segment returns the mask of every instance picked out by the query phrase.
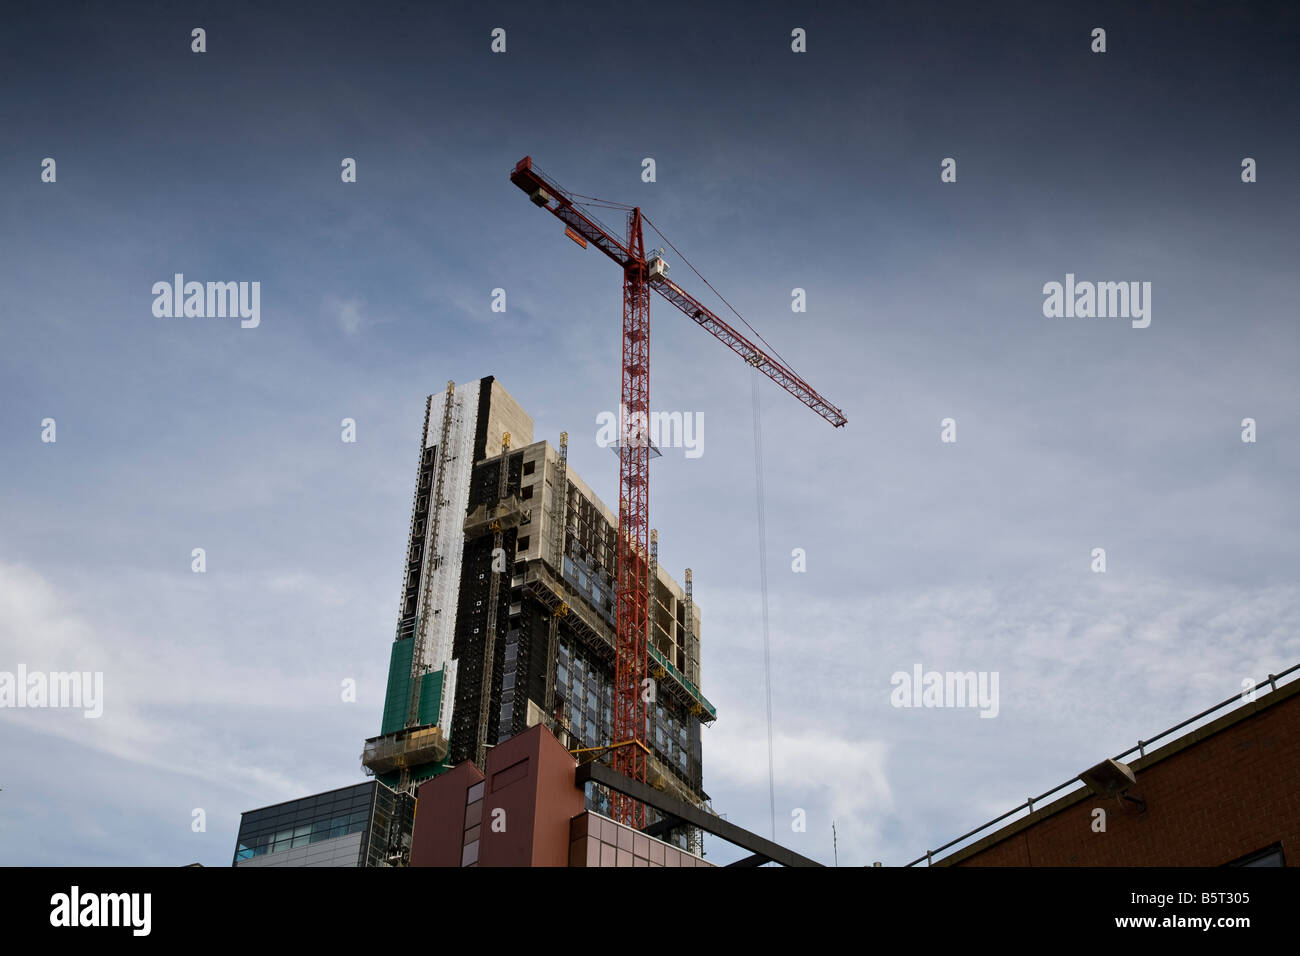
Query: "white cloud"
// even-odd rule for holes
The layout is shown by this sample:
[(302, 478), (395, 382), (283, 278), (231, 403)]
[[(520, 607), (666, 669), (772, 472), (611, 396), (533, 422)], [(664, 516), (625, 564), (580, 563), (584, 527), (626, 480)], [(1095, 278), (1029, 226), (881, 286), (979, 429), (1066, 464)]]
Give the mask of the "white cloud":
[[(890, 746), (879, 740), (845, 738), (813, 731), (795, 732), (780, 731), (773, 734), (774, 766), (781, 803), (776, 807), (778, 832), (790, 822), (791, 800), (806, 802), (813, 797), (835, 820), (855, 820), (862, 830), (876, 830), (872, 822), (893, 808), (893, 797), (886, 769)], [(723, 780), (725, 787), (748, 790), (751, 797), (767, 794), (768, 780), (766, 738), (762, 715), (754, 712), (731, 713), (721, 726), (706, 732), (704, 758), (707, 777), (712, 781)], [(764, 833), (766, 827), (754, 827)]]
[[(315, 747), (325, 751), (349, 746), (346, 732), (339, 732), (352, 715), (339, 700), (342, 677), (358, 677), (371, 692), (382, 694), (382, 650), (363, 669), (321, 646), (314, 655), (298, 644), (288, 648), (274, 641), (275, 618), (255, 611), (288, 591), (295, 607), (307, 600), (335, 614), (337, 586), (299, 574), (283, 574), (263, 583), (256, 576), (182, 577), (135, 571), (104, 572), (94, 584), (55, 585), (24, 565), (0, 563), (0, 667), (11, 669), (22, 663), (31, 671), (97, 671), (103, 674), (103, 716), (87, 720), (78, 709), (15, 709), (5, 715), (10, 727), (57, 738), (110, 755), (140, 767), (159, 768), (213, 784), (245, 790), (261, 802), (274, 794), (305, 792), (290, 770), (306, 750), (286, 758), (286, 747)], [(332, 727), (339, 737), (321, 740), (320, 730)]]
[[(1237, 693), (1244, 677), (1262, 678), (1300, 660), (1300, 590), (1294, 587), (1188, 586), (1158, 579), (1138, 581), (1090, 575), (1045, 576), (1016, 584), (937, 587), (880, 595), (772, 600), (772, 652), (778, 834), (795, 793), (813, 794), (824, 812), (840, 822), (840, 858), (903, 862), (1067, 779), (1073, 774)], [(752, 706), (764, 688), (756, 593), (727, 589), (709, 595), (709, 626), (703, 635), (705, 691), (718, 707), (719, 720), (704, 732), (706, 786), (721, 805), (744, 805), (750, 828), (767, 833), (767, 765), (765, 715)], [(918, 662), (932, 670), (999, 671), (1000, 714), (983, 720), (975, 712), (892, 708), (889, 676)]]
[(344, 298), (332, 295), (326, 297), (325, 306), (327, 314), (331, 315), (339, 329), (352, 338), (357, 336), (363, 328), (374, 323), (366, 313), (366, 304), (363, 300), (353, 297)]

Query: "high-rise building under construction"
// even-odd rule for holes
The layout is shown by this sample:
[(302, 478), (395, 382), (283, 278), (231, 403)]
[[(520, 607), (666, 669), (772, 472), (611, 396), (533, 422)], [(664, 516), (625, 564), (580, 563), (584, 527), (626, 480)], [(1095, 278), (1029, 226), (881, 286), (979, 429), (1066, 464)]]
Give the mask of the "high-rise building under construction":
[[(393, 645), (380, 735), (365, 742), (362, 765), (388, 786), (403, 791), (468, 759), (484, 767), (487, 748), (542, 722), (580, 759), (604, 759), (613, 740), (617, 518), (567, 464), (567, 440), (562, 435), (559, 448), (533, 438), (533, 420), (491, 376), (447, 389), (427, 401), (396, 638)], [(646, 731), (648, 784), (702, 806), (701, 727), (717, 714), (700, 690), (700, 611), (692, 600), (690, 570), (682, 587), (657, 564), (657, 545), (652, 541), (649, 562), (651, 578)], [(587, 797), (594, 809), (603, 809), (606, 796), (597, 788)]]

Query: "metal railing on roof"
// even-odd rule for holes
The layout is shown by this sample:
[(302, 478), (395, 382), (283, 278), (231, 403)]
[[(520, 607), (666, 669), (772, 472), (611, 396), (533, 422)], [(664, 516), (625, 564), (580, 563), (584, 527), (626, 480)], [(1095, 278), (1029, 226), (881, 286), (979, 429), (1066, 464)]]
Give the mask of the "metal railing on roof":
[[(1081, 782), (1077, 776), (1031, 799), (994, 819), (905, 864), (904, 868), (911, 867), (923, 862), (933, 866), (934, 856), (1005, 820), (1026, 809), (1032, 814), (1036, 803), (1040, 804), (1047, 798)], [(1140, 739), (1137, 745), (1112, 758), (1119, 762), (1136, 752), (1145, 758), (1145, 747), (1214, 713), (1243, 698), (1244, 690), (1148, 739)], [(1270, 686), (1270, 692), (1276, 691), (1278, 681), (1300, 669), (1300, 664), (1296, 664), (1277, 674), (1269, 674), (1266, 680), (1254, 685), (1259, 687), (1266, 683)]]

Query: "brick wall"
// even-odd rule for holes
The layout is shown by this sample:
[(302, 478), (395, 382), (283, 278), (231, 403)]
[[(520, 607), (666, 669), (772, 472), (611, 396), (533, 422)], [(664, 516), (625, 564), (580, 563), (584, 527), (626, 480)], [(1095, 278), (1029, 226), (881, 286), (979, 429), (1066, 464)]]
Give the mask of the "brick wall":
[[(1289, 866), (1300, 865), (1300, 681), (1258, 699), (1132, 763), (1138, 783), (1130, 791), (1147, 802), (1144, 812), (1132, 805), (1122, 808), (1116, 799), (1073, 793), (942, 861), (944, 865), (975, 866), (1220, 866), (1280, 841)], [(1105, 832), (1093, 832), (1094, 808), (1105, 809)]]

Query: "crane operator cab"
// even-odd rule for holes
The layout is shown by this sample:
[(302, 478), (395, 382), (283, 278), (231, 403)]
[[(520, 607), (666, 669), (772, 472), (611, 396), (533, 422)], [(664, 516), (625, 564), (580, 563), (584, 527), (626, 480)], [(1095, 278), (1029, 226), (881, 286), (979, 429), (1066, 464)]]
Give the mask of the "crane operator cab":
[(663, 257), (665, 250), (661, 247), (652, 251), (647, 257), (647, 278), (652, 281), (667, 279), (669, 266)]

